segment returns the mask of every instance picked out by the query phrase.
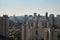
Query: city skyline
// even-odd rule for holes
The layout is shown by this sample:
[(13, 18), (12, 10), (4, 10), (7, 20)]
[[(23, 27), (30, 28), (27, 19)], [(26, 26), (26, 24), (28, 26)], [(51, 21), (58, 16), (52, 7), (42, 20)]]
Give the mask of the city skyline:
[(46, 11), (47, 12), (50, 14), (54, 14), (55, 15), (59, 14), (60, 16), (60, 4), (59, 6), (60, 2), (59, 4), (60, 0), (0, 0), (0, 16), (4, 14), (6, 14), (10, 16), (16, 14), (14, 15), (21, 16), (26, 14), (29, 15), (35, 13), (35, 12), (42, 15), (45, 15)]

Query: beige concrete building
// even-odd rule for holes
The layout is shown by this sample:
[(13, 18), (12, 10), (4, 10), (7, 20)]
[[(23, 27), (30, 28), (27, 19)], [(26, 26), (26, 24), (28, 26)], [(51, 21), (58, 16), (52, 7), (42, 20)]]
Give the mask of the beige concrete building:
[(46, 16), (42, 16), (44, 17), (40, 16), (40, 18), (35, 17), (33, 16), (29, 16), (29, 19), (25, 22), (24, 23), (22, 26), (22, 32), (21, 35), (22, 33), (21, 37), (23, 37), (20, 39), (25, 40), (58, 40), (58, 36), (60, 32), (60, 29), (56, 28), (58, 29), (56, 29), (53, 27), (51, 25), (48, 18), (47, 17), (47, 13)]

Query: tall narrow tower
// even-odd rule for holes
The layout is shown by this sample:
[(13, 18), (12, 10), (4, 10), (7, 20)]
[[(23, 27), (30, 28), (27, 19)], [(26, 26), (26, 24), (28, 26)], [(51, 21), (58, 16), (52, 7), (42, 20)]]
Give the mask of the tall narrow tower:
[(54, 19), (54, 14), (50, 14), (50, 16), (49, 17), (51, 26), (54, 27), (55, 23), (55, 19), (54, 21), (55, 17)]
[(46, 19), (48, 16), (48, 12), (46, 12)]
[(37, 13), (34, 13), (35, 18), (37, 15)]
[(7, 15), (3, 15), (2, 19), (3, 18), (2, 22), (3, 24), (3, 36), (9, 37), (9, 23), (8, 16)]
[(47, 26), (48, 22), (48, 12), (46, 12), (46, 27), (48, 27), (48, 24)]

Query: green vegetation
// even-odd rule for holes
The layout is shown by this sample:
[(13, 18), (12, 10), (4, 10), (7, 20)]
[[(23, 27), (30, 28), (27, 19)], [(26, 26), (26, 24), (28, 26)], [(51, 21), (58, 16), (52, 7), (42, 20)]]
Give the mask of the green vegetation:
[(14, 26), (15, 24), (16, 23), (11, 20), (9, 20), (9, 26)]
[(9, 20), (9, 25), (10, 27), (15, 26), (19, 26), (23, 24), (19, 22), (17, 22), (17, 23), (11, 20)]
[(17, 31), (14, 33), (14, 36), (15, 40), (21, 40), (21, 30)]

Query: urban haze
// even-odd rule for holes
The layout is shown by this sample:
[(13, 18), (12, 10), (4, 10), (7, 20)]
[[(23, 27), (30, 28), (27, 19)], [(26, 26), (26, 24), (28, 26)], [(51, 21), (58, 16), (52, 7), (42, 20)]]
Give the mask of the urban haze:
[(0, 0), (0, 40), (60, 40), (60, 0)]

